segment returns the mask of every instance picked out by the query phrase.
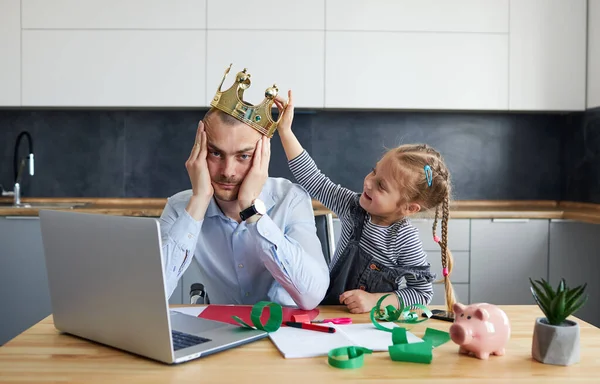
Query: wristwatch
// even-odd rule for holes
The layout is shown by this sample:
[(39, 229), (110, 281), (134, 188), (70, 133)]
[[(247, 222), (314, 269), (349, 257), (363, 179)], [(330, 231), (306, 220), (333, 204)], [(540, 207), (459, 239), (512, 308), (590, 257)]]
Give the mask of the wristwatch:
[(244, 221), (253, 216), (256, 214), (260, 214), (262, 215), (266, 214), (266, 208), (263, 202), (259, 199), (255, 199), (252, 203), (253, 204), (249, 207), (241, 211), (240, 214), (242, 221)]

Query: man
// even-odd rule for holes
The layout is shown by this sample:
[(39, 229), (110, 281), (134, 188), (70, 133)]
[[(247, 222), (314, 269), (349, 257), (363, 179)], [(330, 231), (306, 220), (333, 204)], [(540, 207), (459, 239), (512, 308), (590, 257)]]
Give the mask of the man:
[[(270, 158), (270, 139), (277, 125), (270, 118), (271, 101), (257, 106), (243, 106), (244, 112), (239, 114), (240, 105), (235, 97), (250, 85), (245, 71), (239, 73), (233, 86), (221, 94), (220, 87), (210, 109), (198, 126), (196, 140), (186, 164), (192, 187), (169, 198), (160, 219), (168, 297), (172, 294), (179, 280), (195, 257), (200, 268), (201, 279), (212, 303), (229, 304), (253, 304), (263, 299), (303, 309), (313, 309), (322, 301), (329, 283), (329, 273), (316, 232), (314, 216), (310, 197), (302, 187), (285, 179), (267, 177)], [(271, 100), (277, 95), (274, 86), (268, 96)]]

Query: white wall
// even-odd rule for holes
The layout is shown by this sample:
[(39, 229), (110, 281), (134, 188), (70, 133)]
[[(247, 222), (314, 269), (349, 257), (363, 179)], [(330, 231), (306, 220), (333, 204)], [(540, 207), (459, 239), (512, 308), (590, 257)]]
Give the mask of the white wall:
[(588, 0), (588, 37), (587, 78), (587, 108), (591, 108), (600, 107), (600, 0)]
[(0, 106), (16, 106), (21, 105), (20, 80), (21, 57), (20, 48), (21, 44), (20, 37), (21, 33), (20, 14), (20, 0), (0, 0)]

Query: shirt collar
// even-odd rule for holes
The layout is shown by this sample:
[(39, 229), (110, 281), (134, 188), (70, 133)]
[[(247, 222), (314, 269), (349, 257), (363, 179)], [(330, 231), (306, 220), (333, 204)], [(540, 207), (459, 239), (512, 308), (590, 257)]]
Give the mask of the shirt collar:
[[(258, 198), (262, 200), (265, 205), (267, 212), (268, 213), (275, 204), (275, 200), (272, 195), (272, 191), (268, 188), (266, 184)], [(209, 217), (220, 216), (226, 219), (226, 217), (221, 210), (213, 196), (210, 201), (206, 211), (205, 217)]]

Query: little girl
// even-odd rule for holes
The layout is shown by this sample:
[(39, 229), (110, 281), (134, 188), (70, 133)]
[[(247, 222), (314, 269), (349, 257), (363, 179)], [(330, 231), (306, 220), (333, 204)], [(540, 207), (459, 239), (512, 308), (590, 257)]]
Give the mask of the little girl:
[[(339, 243), (330, 265), (330, 286), (321, 305), (346, 305), (351, 314), (369, 312), (383, 295), (392, 293), (382, 304), (382, 308), (388, 305), (398, 306), (397, 295), (407, 307), (417, 304), (428, 305), (432, 299), (435, 274), (431, 273), (429, 264), (416, 228), (411, 225), (408, 217), (420, 211), (435, 209), (433, 232), (434, 239), (441, 246), (447, 310), (451, 312), (455, 299), (449, 277), (452, 267), (452, 258), (447, 246), (447, 226), (449, 211), (450, 180), (448, 171), (440, 154), (426, 145), (403, 145), (388, 151), (365, 178), (362, 193), (356, 193), (335, 184), (319, 170), (313, 160), (300, 144), (291, 129), (294, 111), (291, 91), (289, 91), (289, 102), (277, 128), (293, 175), (309, 194), (337, 215), (342, 225), (342, 231)], [(441, 241), (435, 233), (441, 209), (442, 235)], [(278, 97), (275, 102), (281, 111), (284, 107), (283, 100)], [(404, 279), (407, 287), (399, 287)]]

